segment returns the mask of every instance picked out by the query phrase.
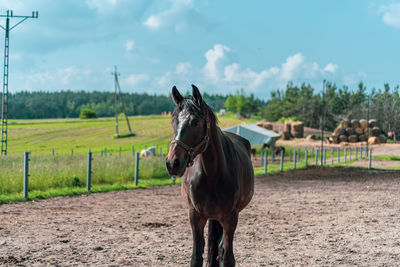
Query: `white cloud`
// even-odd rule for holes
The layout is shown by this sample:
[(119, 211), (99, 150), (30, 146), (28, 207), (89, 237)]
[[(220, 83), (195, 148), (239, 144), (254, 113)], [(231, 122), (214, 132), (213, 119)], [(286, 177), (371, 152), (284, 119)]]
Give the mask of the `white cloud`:
[(124, 83), (130, 86), (135, 86), (141, 83), (148, 81), (150, 78), (151, 77), (147, 74), (144, 73), (140, 74), (132, 74), (127, 77), (124, 81)]
[(224, 58), (224, 52), (226, 51), (230, 51), (230, 48), (226, 46), (219, 44), (215, 44), (217, 45), (214, 45), (213, 49), (208, 50), (205, 54), (207, 61), (206, 65), (204, 67), (205, 75), (209, 78), (215, 80), (219, 79), (219, 75), (218, 64), (220, 60)]
[(382, 20), (386, 25), (398, 28), (400, 28), (400, 3), (393, 3), (389, 5), (384, 5), (380, 6), (379, 11), (379, 13), (383, 14), (382, 19)]
[(170, 0), (171, 6), (167, 9), (155, 14), (150, 15), (143, 23), (148, 29), (153, 30), (169, 29), (175, 32), (181, 32), (192, 26), (199, 26), (203, 28), (212, 29), (211, 24), (194, 6), (191, 0)]
[(304, 57), (301, 53), (296, 53), (296, 54), (287, 58), (285, 63), (282, 64), (281, 76), (283, 80), (288, 81), (292, 80), (296, 73), (297, 72), (298, 72), (300, 67), (303, 63), (305, 58)]
[(94, 9), (101, 13), (108, 11), (116, 6), (118, 1), (116, 0), (86, 0), (86, 4), (87, 4), (89, 8)]
[(134, 48), (135, 43), (134, 40), (127, 40), (125, 43), (125, 49), (127, 52), (131, 52)]
[(338, 67), (338, 65), (336, 64), (330, 63), (326, 65), (324, 69), (325, 72), (328, 72), (333, 73), (337, 71)]

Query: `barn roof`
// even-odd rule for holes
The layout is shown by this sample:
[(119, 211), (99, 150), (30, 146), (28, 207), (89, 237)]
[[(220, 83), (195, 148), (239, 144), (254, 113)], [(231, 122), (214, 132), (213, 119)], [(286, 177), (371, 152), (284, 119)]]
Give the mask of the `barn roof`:
[(274, 144), (276, 140), (281, 136), (275, 132), (265, 129), (254, 124), (240, 124), (242, 125), (238, 125), (225, 129), (224, 130), (224, 131), (234, 133), (239, 135), (244, 138), (245, 138), (249, 141), (251, 145), (261, 145), (265, 143), (270, 144)]

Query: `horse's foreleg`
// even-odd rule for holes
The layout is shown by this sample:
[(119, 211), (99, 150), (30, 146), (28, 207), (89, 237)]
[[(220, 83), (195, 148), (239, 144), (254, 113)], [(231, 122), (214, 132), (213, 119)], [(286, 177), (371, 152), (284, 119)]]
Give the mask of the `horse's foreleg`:
[(201, 267), (203, 263), (203, 257), (202, 255), (204, 251), (204, 247), (205, 243), (204, 238), (204, 228), (207, 221), (207, 220), (199, 215), (194, 209), (190, 209), (189, 213), (191, 228), (192, 228), (193, 242), (193, 248), (191, 261), (191, 265), (192, 267), (196, 266), (200, 266)]
[(233, 252), (233, 246), (234, 232), (235, 232), (238, 221), (238, 214), (234, 212), (229, 218), (226, 218), (223, 222), (223, 251), (222, 262), (224, 267), (228, 267), (235, 266), (235, 260)]

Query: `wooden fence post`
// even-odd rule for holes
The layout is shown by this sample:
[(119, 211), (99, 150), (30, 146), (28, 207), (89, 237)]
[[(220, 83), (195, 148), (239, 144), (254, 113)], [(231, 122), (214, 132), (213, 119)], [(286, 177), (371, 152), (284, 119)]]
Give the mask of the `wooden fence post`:
[(369, 164), (368, 168), (371, 169), (372, 167), (372, 148), (370, 148), (369, 151)]
[(260, 151), (260, 167), (263, 167), (263, 156), (264, 152), (262, 151)]
[(345, 164), (347, 160), (347, 150), (348, 149), (344, 148), (344, 160)]
[(284, 156), (284, 152), (285, 151), (281, 150), (280, 161), (280, 169), (281, 173), (283, 170)]
[(136, 152), (135, 157), (135, 165), (134, 180), (135, 186), (139, 185), (138, 184), (139, 168), (139, 154), (140, 153)]
[(358, 149), (356, 145), (355, 150), (355, 160), (359, 159), (358, 158)]
[(337, 162), (340, 163), (340, 148), (337, 148)]
[(324, 148), (323, 162), (324, 166), (326, 165), (326, 148)]
[(296, 163), (297, 159), (296, 150), (294, 150), (294, 155), (293, 168), (296, 169)]
[(305, 165), (307, 168), (308, 162), (308, 150), (306, 147), (305, 152)]
[(92, 167), (92, 153), (90, 149), (89, 149), (87, 161), (87, 180), (86, 182), (87, 192), (90, 192), (91, 187), (91, 183)]
[(267, 152), (263, 152), (265, 153), (264, 158), (264, 174), (267, 174), (267, 157), (268, 153)]
[(25, 199), (28, 199), (28, 186), (29, 180), (28, 182), (29, 172), (29, 152), (24, 152), (24, 165), (23, 188), (23, 194)]
[(333, 166), (334, 162), (334, 148), (331, 148), (331, 163)]

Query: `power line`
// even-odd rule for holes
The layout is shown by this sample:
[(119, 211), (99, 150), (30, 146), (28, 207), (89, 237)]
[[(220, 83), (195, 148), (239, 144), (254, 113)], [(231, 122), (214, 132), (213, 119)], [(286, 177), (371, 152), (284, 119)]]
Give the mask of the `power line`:
[[(7, 10), (6, 14), (0, 16), (6, 18), (5, 23), (5, 28), (1, 24), (0, 26), (5, 32), (5, 37), (4, 60), (3, 88), (2, 93), (1, 128), (1, 155), (7, 155), (8, 128), (8, 87), (9, 65), (9, 32), (16, 27), (26, 20), (30, 18), (38, 18), (38, 11), (32, 11), (32, 16), (26, 16), (14, 15), (12, 10)], [(10, 19), (14, 18), (19, 19), (19, 21), (13, 25), (10, 25)]]

